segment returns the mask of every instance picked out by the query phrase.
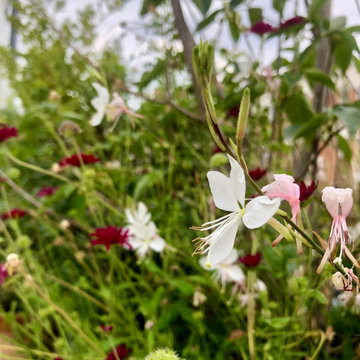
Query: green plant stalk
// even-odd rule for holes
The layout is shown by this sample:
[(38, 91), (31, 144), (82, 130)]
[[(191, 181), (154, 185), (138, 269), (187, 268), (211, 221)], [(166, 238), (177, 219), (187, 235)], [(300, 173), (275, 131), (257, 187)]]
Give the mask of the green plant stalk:
[[(94, 349), (105, 356), (107, 356), (106, 355), (99, 346), (94, 343), (82, 330), (65, 311), (51, 300), (41, 289), (33, 280), (32, 285), (38, 294), (51, 306), (65, 319), (74, 330), (76, 330), (79, 335)], [(26, 274), (23, 272), (21, 272), (25, 279), (26, 279)]]
[(71, 184), (76, 186), (72, 181), (67, 178), (63, 176), (42, 168), (38, 166), (31, 164), (25, 162), (18, 159), (9, 152), (10, 151), (5, 150), (5, 155), (12, 161), (17, 164), (21, 166), (32, 170), (58, 179), (63, 181), (67, 183), (67, 184)]

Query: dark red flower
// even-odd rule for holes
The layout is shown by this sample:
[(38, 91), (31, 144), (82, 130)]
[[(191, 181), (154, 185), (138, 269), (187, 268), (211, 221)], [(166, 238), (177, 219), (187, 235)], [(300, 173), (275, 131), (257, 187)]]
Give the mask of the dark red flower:
[(13, 219), (17, 219), (22, 217), (26, 215), (27, 213), (27, 211), (19, 209), (13, 209), (1, 215), (2, 220)]
[(305, 22), (305, 18), (301, 16), (296, 16), (292, 18), (291, 18), (280, 24), (279, 29), (285, 29), (289, 27), (297, 25), (302, 24)]
[(315, 183), (313, 180), (310, 185), (306, 185), (302, 180), (299, 185), (300, 191), (299, 201), (305, 201), (313, 194), (316, 189), (318, 185), (318, 183)]
[(253, 255), (249, 254), (243, 257), (239, 258), (239, 261), (247, 267), (249, 268), (254, 267), (256, 267), (259, 263), (261, 259), (261, 254), (259, 253), (257, 253)]
[(18, 132), (16, 128), (15, 127), (11, 127), (5, 126), (0, 128), (0, 142), (4, 142), (5, 141), (9, 138), (13, 137), (17, 137), (18, 136)]
[(129, 242), (129, 230), (122, 228), (117, 228), (113, 226), (109, 226), (104, 228), (97, 228), (94, 233), (89, 234), (95, 238), (91, 240), (92, 247), (98, 245), (105, 245), (107, 252), (112, 244), (120, 244), (126, 247), (131, 250), (132, 248)]
[(129, 352), (125, 344), (121, 344), (117, 346), (110, 352), (105, 360), (118, 360), (118, 359), (122, 360), (126, 358)]
[(64, 360), (64, 359), (60, 357), (57, 357), (52, 360)]
[(238, 118), (239, 112), (239, 106), (235, 106), (231, 108), (230, 108), (227, 113), (228, 118), (229, 117)]
[(114, 325), (100, 325), (101, 328), (105, 333), (112, 332), (114, 327), (112, 326)]
[(250, 32), (254, 33), (261, 36), (267, 33), (275, 31), (276, 29), (271, 25), (262, 21), (256, 23), (250, 27)]
[(44, 187), (37, 192), (36, 196), (39, 197), (44, 197), (53, 195), (56, 192), (57, 188), (58, 187), (54, 187), (48, 186), (50, 187)]
[(8, 272), (5, 268), (5, 264), (0, 264), (0, 285), (4, 283), (5, 279), (6, 280), (8, 276)]
[[(58, 164), (62, 167), (69, 165), (77, 167), (81, 167), (81, 163), (80, 158), (78, 154), (73, 154), (72, 156), (62, 159)], [(88, 164), (95, 163), (100, 161), (100, 159), (91, 154), (85, 154), (81, 153), (81, 159), (83, 163), (84, 164)]]
[(267, 170), (259, 167), (257, 167), (257, 168), (249, 170), (249, 176), (255, 181), (260, 179), (266, 174)]
[(218, 146), (217, 145), (213, 151), (213, 154), (221, 153), (222, 151), (220, 147)]

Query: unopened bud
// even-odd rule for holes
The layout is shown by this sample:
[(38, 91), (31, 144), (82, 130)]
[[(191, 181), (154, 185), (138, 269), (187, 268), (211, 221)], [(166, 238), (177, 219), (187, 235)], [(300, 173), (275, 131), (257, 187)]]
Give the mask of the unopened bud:
[(344, 289), (344, 283), (345, 285), (344, 276), (339, 272), (337, 272), (332, 275), (332, 281), (334, 286), (336, 290), (340, 291)]
[(82, 131), (78, 124), (75, 123), (75, 122), (68, 120), (62, 122), (58, 129), (58, 133), (63, 136), (70, 136), (72, 135), (81, 133)]
[(245, 132), (250, 106), (250, 90), (247, 88), (245, 88), (242, 99), (240, 107), (237, 126), (236, 139), (238, 144), (242, 142)]

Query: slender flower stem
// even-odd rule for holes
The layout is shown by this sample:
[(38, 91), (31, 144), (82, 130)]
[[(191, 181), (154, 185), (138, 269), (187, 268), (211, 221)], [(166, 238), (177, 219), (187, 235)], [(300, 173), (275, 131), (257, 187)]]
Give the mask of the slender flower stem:
[[(70, 325), (73, 329), (77, 331), (80, 336), (93, 348), (100, 353), (104, 353), (101, 348), (92, 341), (83, 331), (73, 320), (65, 311), (51, 300), (41, 289), (35, 282), (36, 281), (32, 281), (32, 285), (40, 296), (59, 313)], [(25, 279), (26, 279), (26, 274), (23, 272), (21, 272)]]
[(74, 183), (64, 176), (55, 173), (37, 166), (32, 164), (27, 163), (14, 157), (10, 152), (5, 150), (5, 155), (12, 161), (17, 164), (21, 166), (32, 170), (58, 179), (70, 184), (74, 185)]

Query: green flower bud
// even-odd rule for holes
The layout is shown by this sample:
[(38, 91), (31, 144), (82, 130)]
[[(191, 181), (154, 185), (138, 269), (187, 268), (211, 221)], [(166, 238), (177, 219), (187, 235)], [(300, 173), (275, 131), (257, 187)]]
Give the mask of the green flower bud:
[(145, 359), (146, 360), (181, 360), (173, 350), (167, 349), (159, 349), (149, 354)]

